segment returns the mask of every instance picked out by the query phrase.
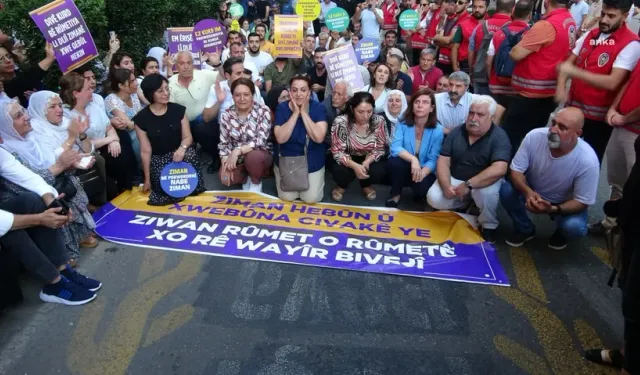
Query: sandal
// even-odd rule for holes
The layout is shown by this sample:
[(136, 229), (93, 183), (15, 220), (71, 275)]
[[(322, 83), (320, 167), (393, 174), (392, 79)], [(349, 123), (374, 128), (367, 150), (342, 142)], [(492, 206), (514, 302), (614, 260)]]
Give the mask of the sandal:
[(371, 188), (364, 188), (363, 191), (367, 200), (372, 201), (376, 199), (377, 195), (375, 189)]
[(332, 192), (332, 199), (337, 202), (340, 202), (343, 198), (344, 194), (344, 190), (340, 191), (340, 188), (334, 188)]
[(89, 235), (79, 244), (80, 248), (88, 249), (97, 247), (99, 242), (96, 238), (90, 235)]
[(70, 267), (75, 268), (79, 267), (78, 266), (78, 259), (76, 258), (71, 258), (73, 259), (69, 259), (67, 263)]
[(624, 357), (619, 349), (590, 349), (585, 351), (584, 355), (585, 359), (598, 364), (609, 366), (620, 369), (623, 367)]

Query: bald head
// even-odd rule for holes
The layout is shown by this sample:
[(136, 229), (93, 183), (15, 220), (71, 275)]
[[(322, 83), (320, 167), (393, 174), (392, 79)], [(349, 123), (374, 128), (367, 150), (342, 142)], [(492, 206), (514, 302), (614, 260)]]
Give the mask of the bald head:
[(559, 111), (552, 120), (552, 125), (549, 130), (548, 139), (548, 144), (550, 148), (556, 150), (562, 154), (565, 154), (571, 151), (576, 145), (580, 136), (582, 135), (582, 131), (584, 124), (584, 115), (580, 109), (572, 107), (567, 107)]
[(582, 131), (584, 124), (584, 116), (583, 112), (579, 109), (574, 107), (567, 107), (562, 109), (557, 113), (555, 118), (557, 123), (559, 121), (566, 126), (576, 131)]

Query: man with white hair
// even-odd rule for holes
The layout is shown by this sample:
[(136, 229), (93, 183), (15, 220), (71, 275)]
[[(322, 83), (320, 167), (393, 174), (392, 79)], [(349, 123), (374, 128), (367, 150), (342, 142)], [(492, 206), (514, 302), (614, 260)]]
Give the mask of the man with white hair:
[(581, 139), (584, 122), (584, 116), (580, 109), (568, 107), (559, 111), (553, 119), (551, 128), (537, 128), (528, 133), (521, 144), (510, 166), (510, 180), (503, 184), (500, 191), (500, 199), (503, 206), (513, 221), (514, 230), (505, 242), (512, 247), (519, 247), (535, 236), (535, 227), (527, 213), (550, 215), (556, 222), (556, 230), (547, 243), (550, 248), (558, 250), (567, 247), (567, 238), (581, 237), (587, 234), (588, 207), (596, 202), (599, 174), (599, 163), (596, 153), (590, 145)]
[(495, 231), (498, 226), (497, 210), (499, 202), (499, 194), (511, 155), (511, 147), (507, 134), (499, 127), (493, 124), (492, 119), (497, 107), (495, 100), (488, 95), (474, 95), (465, 125), (452, 130), (444, 141), (436, 167), (437, 182), (432, 185), (427, 194), (428, 203), (435, 209), (442, 210), (462, 209), (473, 201), (480, 211), (478, 221), (481, 226), (484, 239), (491, 243), (495, 243)]
[[(336, 82), (331, 94), (325, 98), (323, 102), (327, 115), (327, 122), (330, 127), (335, 118), (343, 113), (347, 102), (353, 95), (353, 89), (351, 83), (343, 79), (338, 79)], [(331, 136), (330, 132), (327, 132), (327, 143), (330, 143)]]
[(453, 72), (449, 77), (449, 88), (447, 92), (439, 93), (435, 95), (437, 119), (444, 127), (444, 132), (446, 136), (454, 129), (464, 124), (469, 113), (469, 109), (472, 102), (473, 96), (468, 90), (470, 83), (470, 78), (468, 74), (461, 71)]

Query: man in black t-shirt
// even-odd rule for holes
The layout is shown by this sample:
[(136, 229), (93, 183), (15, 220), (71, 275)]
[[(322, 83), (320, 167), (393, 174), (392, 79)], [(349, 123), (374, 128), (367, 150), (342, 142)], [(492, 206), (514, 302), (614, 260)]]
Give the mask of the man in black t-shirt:
[(321, 102), (324, 100), (325, 92), (325, 88), (327, 81), (327, 73), (325, 65), (324, 66), (323, 55), (328, 51), (323, 47), (319, 47), (315, 49), (314, 55), (315, 67), (310, 69), (308, 69), (307, 73), (311, 81), (312, 85), (312, 90), (317, 94), (319, 102)]

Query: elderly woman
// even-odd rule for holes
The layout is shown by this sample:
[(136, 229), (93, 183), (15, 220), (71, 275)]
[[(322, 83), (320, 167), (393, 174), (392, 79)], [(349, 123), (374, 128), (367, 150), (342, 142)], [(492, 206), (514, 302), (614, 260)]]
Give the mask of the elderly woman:
[(416, 199), (424, 200), (429, 189), (436, 179), (436, 164), (444, 138), (443, 127), (437, 122), (435, 97), (432, 91), (428, 89), (420, 89), (412, 95), (408, 108), (402, 119), (396, 124), (394, 136), (391, 145), (391, 156), (388, 162), (388, 167), (392, 186), (390, 196), (386, 203), (386, 207), (397, 207), (404, 187), (410, 186)]
[(384, 112), (382, 115), (386, 122), (387, 131), (391, 138), (394, 134), (396, 123), (397, 125), (401, 118), (405, 113), (408, 107), (407, 100), (405, 94), (401, 91), (396, 89), (397, 90), (391, 90), (387, 95), (387, 99), (383, 106)]
[(147, 204), (155, 206), (168, 205), (185, 199), (172, 197), (165, 193), (160, 182), (160, 174), (165, 166), (174, 162), (186, 162), (191, 164), (197, 172), (198, 180), (197, 186), (191, 195), (196, 195), (205, 191), (198, 158), (193, 147), (193, 140), (188, 120), (185, 113), (186, 107), (169, 102), (169, 91), (167, 79), (159, 74), (146, 76), (141, 85), (144, 95), (151, 104), (141, 110), (133, 119), (141, 147), (141, 155), (144, 174), (143, 192), (152, 191)]
[(256, 88), (251, 79), (241, 78), (232, 83), (231, 90), (234, 104), (221, 115), (220, 124), (220, 142), (218, 146), (222, 165), (219, 173), (222, 184), (226, 186), (241, 183), (244, 191), (262, 192), (262, 178), (269, 170), (273, 161), (271, 154), (271, 145), (269, 140), (271, 128), (271, 118), (269, 109), (264, 105), (255, 102), (253, 98)]
[[(278, 197), (283, 200), (292, 201), (299, 198), (306, 203), (315, 203), (322, 200), (324, 187), (325, 157), (327, 147), (324, 141), (327, 130), (326, 114), (323, 104), (311, 100), (311, 81), (307, 76), (296, 75), (290, 81), (290, 94), (291, 100), (282, 103), (277, 107), (274, 125), (274, 134), (276, 142), (274, 146), (275, 164), (274, 168)], [(301, 169), (291, 170), (289, 167), (296, 157), (306, 159), (307, 170)], [(299, 176), (303, 179), (292, 182), (290, 176)], [(294, 163), (297, 167), (300, 163)]]
[(337, 185), (332, 192), (332, 199), (338, 202), (342, 200), (345, 190), (354, 179), (358, 179), (360, 185), (367, 200), (376, 200), (376, 192), (372, 185), (381, 182), (386, 173), (384, 159), (385, 154), (389, 141), (383, 116), (373, 114), (375, 102), (371, 94), (364, 92), (358, 92), (348, 101), (344, 115), (337, 116), (331, 129), (331, 153), (333, 157), (329, 168)]
[[(76, 264), (80, 255), (79, 248), (89, 248), (97, 246), (98, 240), (92, 235), (96, 224), (87, 209), (88, 199), (79, 181), (74, 175), (76, 168), (86, 168), (91, 165), (84, 166), (80, 164), (83, 156), (76, 147), (68, 146), (77, 144), (79, 135), (85, 131), (89, 124), (80, 120), (65, 120), (62, 115), (62, 103), (57, 94), (46, 91), (42, 91), (33, 95), (30, 101), (29, 113), (15, 100), (2, 104), (0, 114), (0, 135), (3, 141), (2, 147), (13, 154), (22, 164), (45, 179), (49, 185), (55, 186), (58, 191), (65, 194), (65, 200), (69, 202), (74, 212), (72, 221), (63, 228), (66, 246), (69, 252), (72, 266)], [(0, 201), (7, 201), (27, 191), (5, 179), (0, 179)], [(63, 140), (63, 142), (53, 142), (53, 139)], [(46, 136), (50, 142), (44, 142)], [(38, 133), (32, 130), (39, 128)]]
[(142, 107), (137, 95), (138, 88), (137, 81), (133, 72), (127, 69), (116, 69), (110, 72), (110, 88), (113, 92), (105, 98), (105, 108), (110, 119), (118, 116), (122, 121), (122, 125), (116, 126), (119, 130), (126, 130), (130, 138), (132, 147), (137, 160), (140, 161), (140, 144), (135, 131), (135, 125), (132, 119), (141, 109)]
[(100, 155), (96, 157), (96, 165), (105, 182), (107, 176), (115, 181), (116, 186), (115, 191), (110, 191), (104, 198), (103, 204), (112, 199), (123, 191), (132, 189), (133, 181), (136, 170), (136, 160), (128, 131), (119, 129), (125, 125), (123, 120), (119, 118), (108, 118), (104, 108), (102, 98), (92, 92), (91, 82), (76, 73), (70, 73), (60, 78), (61, 98), (65, 105), (64, 117), (71, 119), (76, 117), (87, 118), (89, 122), (89, 129), (85, 132), (95, 148), (100, 150)]
[(367, 92), (371, 94), (375, 101), (375, 107), (374, 112), (379, 114), (384, 112), (384, 105), (387, 100), (387, 96), (392, 87), (393, 80), (392, 82), (391, 70), (389, 66), (385, 64), (379, 64), (375, 69), (373, 73), (373, 81), (370, 85), (366, 85), (361, 91)]

